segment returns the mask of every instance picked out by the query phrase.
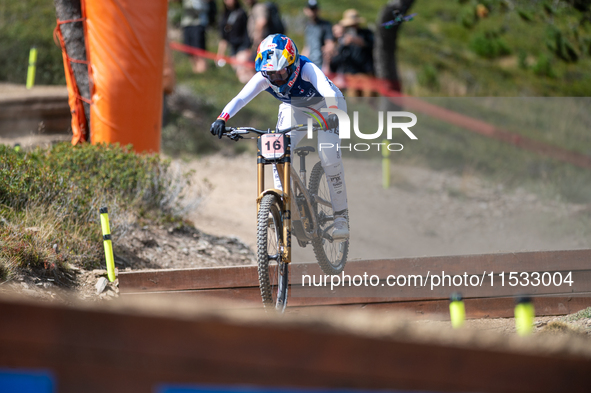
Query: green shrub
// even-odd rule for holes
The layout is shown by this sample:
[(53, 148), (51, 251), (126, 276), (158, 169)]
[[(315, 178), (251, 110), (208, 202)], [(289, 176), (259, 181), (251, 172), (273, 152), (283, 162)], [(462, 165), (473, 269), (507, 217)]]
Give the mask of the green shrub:
[(575, 62), (579, 59), (579, 55), (572, 44), (570, 43), (561, 30), (552, 25), (547, 27), (546, 32), (547, 37), (546, 41), (546, 45), (557, 57), (566, 62)]
[(527, 22), (533, 22), (534, 18), (534, 15), (531, 13), (525, 10), (521, 9), (517, 9), (517, 13), (520, 18), (524, 21)]
[(591, 55), (591, 37), (579, 37), (579, 46), (583, 55)]
[(419, 84), (424, 87), (426, 87), (434, 91), (438, 91), (440, 86), (439, 82), (438, 71), (433, 65), (429, 64), (424, 64), (421, 69), (417, 76)]
[(543, 76), (551, 78), (555, 78), (556, 74), (552, 66), (551, 62), (550, 57), (543, 53), (538, 57), (538, 59), (536, 63), (533, 68), (534, 73), (539, 76)]
[(169, 168), (170, 162), (161, 160), (158, 155), (141, 155), (133, 153), (131, 146), (107, 145), (103, 144), (95, 145), (86, 144), (75, 146), (65, 143), (60, 143), (47, 150), (40, 149), (31, 152), (17, 151), (5, 145), (0, 146), (0, 203), (16, 209), (22, 209), (29, 203), (70, 205), (74, 213), (83, 214), (95, 196), (103, 194), (112, 196), (129, 204), (140, 204), (147, 208), (164, 208), (163, 202), (166, 198), (166, 174)]
[(523, 50), (520, 50), (518, 53), (518, 66), (520, 69), (524, 69), (524, 70), (529, 68), (529, 66), (527, 62), (527, 52)]
[(470, 42), (470, 48), (478, 55), (485, 58), (491, 59), (510, 54), (511, 52), (505, 41), (495, 33), (491, 32), (476, 34)]
[(458, 17), (460, 24), (466, 28), (471, 28), (476, 24), (477, 20), (475, 9), (473, 6), (462, 7), (458, 15)]
[(580, 311), (562, 318), (566, 320), (567, 321), (576, 321), (582, 319), (590, 319), (591, 317), (591, 307), (589, 307)]
[[(144, 215), (153, 211), (158, 216), (173, 215), (177, 212), (183, 189), (188, 183), (187, 177), (174, 174), (168, 160), (161, 160), (158, 155), (146, 155), (133, 153), (130, 146), (85, 144), (77, 146), (62, 142), (48, 149), (38, 149), (31, 152), (17, 151), (8, 146), (0, 145), (0, 258), (0, 265), (6, 271), (23, 268), (61, 271), (66, 261), (89, 268), (98, 266), (101, 261), (102, 246), (98, 210), (102, 206), (107, 206), (112, 217), (116, 218), (111, 230), (117, 235), (118, 225), (123, 232), (126, 217)], [(52, 247), (55, 243), (63, 250), (57, 254)]]
[(543, 8), (545, 13), (549, 16), (555, 15), (556, 11), (554, 7), (549, 1), (545, 1), (543, 4)]

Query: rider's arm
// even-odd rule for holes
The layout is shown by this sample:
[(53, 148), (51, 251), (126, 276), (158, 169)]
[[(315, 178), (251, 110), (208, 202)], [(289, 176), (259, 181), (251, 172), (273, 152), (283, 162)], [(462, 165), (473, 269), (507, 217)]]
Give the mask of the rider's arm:
[(314, 64), (308, 61), (302, 69), (302, 78), (303, 80), (311, 83), (316, 89), (326, 100), (327, 107), (332, 107), (339, 108), (338, 100), (343, 98), (342, 93), (333, 85), (322, 71)]
[(259, 72), (257, 72), (244, 87), (236, 97), (234, 98), (227, 104), (218, 118), (226, 121), (233, 116), (249, 102), (261, 92), (269, 87), (269, 81)]

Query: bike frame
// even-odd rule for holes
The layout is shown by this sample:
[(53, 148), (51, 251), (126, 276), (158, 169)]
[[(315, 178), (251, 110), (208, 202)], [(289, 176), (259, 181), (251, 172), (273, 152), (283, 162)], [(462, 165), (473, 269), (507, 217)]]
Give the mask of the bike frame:
[[(247, 139), (257, 139), (257, 233), (259, 237), (257, 241), (257, 257), (261, 294), (265, 307), (273, 305), (276, 310), (283, 311), (287, 303), (289, 266), (292, 256), (292, 210), (291, 206), (294, 201), (293, 232), (302, 247), (311, 242), (319, 264), (323, 271), (329, 274), (336, 274), (344, 268), (349, 243), (345, 243), (345, 248), (339, 248), (339, 265), (335, 266), (326, 254), (324, 239), (328, 239), (332, 243), (334, 239), (327, 233), (331, 225), (322, 231), (319, 224), (334, 219), (334, 215), (327, 215), (325, 211), (317, 217), (315, 208), (319, 205), (332, 206), (330, 202), (310, 193), (306, 187), (305, 156), (314, 149), (306, 148), (294, 149), (294, 153), (300, 156), (300, 176), (292, 167), (292, 156), (290, 131), (303, 131), (305, 126), (297, 125), (288, 129), (273, 132), (269, 130), (260, 130), (250, 127), (226, 128), (224, 134), (233, 141), (245, 139), (244, 134), (254, 133), (259, 136)], [(281, 212), (282, 228), (275, 227), (275, 237), (280, 238), (277, 253), (268, 254), (269, 216), (275, 221), (277, 208)], [(275, 184), (277, 178), (281, 184), (278, 188), (265, 188), (265, 169), (266, 165), (276, 165), (277, 177), (273, 179)], [(319, 172), (318, 162), (311, 171), (314, 178), (314, 187), (318, 187), (324, 172)], [(268, 270), (270, 260), (276, 261), (279, 269)], [(259, 252), (262, 247), (267, 248), (263, 255)], [(261, 207), (262, 200), (266, 200), (265, 205)], [(323, 128), (313, 127), (315, 131)]]
[[(299, 195), (295, 195), (297, 189), (302, 193), (298, 194), (303, 196), (308, 207), (309, 216), (302, 216), (297, 208), (298, 206), (292, 212), (292, 221), (300, 221), (303, 223), (304, 218), (311, 220), (311, 230), (307, 231), (304, 225), (302, 233), (300, 234), (304, 236), (304, 239), (299, 239), (310, 241), (314, 238), (321, 235), (317, 232), (319, 227), (316, 214), (312, 214), (313, 210), (313, 202), (324, 205), (328, 207), (332, 207), (331, 203), (316, 195), (311, 195), (306, 188), (304, 183), (301, 178), (293, 168), (293, 165), (291, 168), (291, 190), (294, 195), (292, 200)], [(301, 159), (305, 159), (303, 156)]]
[[(234, 140), (242, 139), (241, 134), (252, 132), (258, 134), (257, 138), (257, 215), (260, 208), (260, 203), (263, 197), (268, 194), (273, 194), (277, 196), (280, 201), (281, 205), (283, 219), (282, 246), (281, 254), (283, 263), (291, 263), (291, 231), (292, 217), (291, 204), (294, 197), (291, 192), (294, 190), (300, 190), (305, 199), (309, 212), (313, 212), (312, 205), (313, 201), (330, 207), (331, 203), (317, 196), (311, 196), (301, 179), (291, 165), (291, 138), (287, 133), (292, 130), (303, 127), (303, 125), (297, 125), (288, 130), (279, 131), (285, 136), (285, 155), (279, 159), (268, 159), (264, 157), (261, 152), (261, 136), (272, 132), (260, 130), (249, 127), (235, 128), (227, 128), (226, 130), (235, 134), (228, 136)], [(283, 190), (265, 187), (265, 166), (276, 165), (279, 177)], [(313, 213), (308, 217), (312, 222), (312, 231), (304, 231), (306, 240), (311, 240), (317, 236), (322, 236), (317, 232), (318, 225), (316, 217)], [(295, 219), (299, 221), (303, 218), (297, 208), (294, 211)], [(320, 127), (314, 127), (315, 131)]]

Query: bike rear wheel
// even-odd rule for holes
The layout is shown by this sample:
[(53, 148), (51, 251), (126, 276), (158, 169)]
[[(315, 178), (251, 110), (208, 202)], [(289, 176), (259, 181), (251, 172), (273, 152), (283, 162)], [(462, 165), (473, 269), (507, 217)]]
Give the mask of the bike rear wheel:
[(276, 195), (268, 194), (261, 199), (259, 207), (257, 231), (257, 257), (259, 281), (262, 299), (265, 308), (274, 309), (280, 312), (284, 311), (287, 302), (288, 286), (288, 266), (282, 259), (282, 235), (283, 229), (282, 208)]
[[(343, 240), (330, 240), (326, 235), (312, 239), (312, 243), (313, 249), (317, 260), (324, 273), (332, 275), (339, 274), (343, 271), (347, 260), (349, 245), (349, 239)], [(325, 201), (331, 202), (327, 179), (323, 168), (320, 161), (313, 168), (310, 176), (309, 187), (309, 193), (318, 197)], [(321, 203), (314, 201), (312, 205), (318, 224), (321, 233), (328, 233), (334, 224), (334, 213), (333, 208)], [(347, 224), (349, 219), (347, 214)]]

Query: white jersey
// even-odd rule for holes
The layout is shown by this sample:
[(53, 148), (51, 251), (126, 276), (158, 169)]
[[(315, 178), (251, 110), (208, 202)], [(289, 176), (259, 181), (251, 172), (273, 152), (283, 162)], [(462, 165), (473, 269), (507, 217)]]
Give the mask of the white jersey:
[(273, 94), (270, 81), (263, 76), (261, 72), (257, 72), (244, 87), (237, 96), (228, 103), (223, 110), (219, 118), (226, 121), (233, 116), (248, 103), (261, 92), (266, 90), (285, 103), (291, 100), (306, 100), (306, 98), (319, 97), (324, 97), (327, 107), (333, 107), (338, 108), (342, 106), (339, 101), (344, 101), (342, 93), (325, 75), (317, 66), (310, 62), (304, 62), (299, 79), (297, 78), (290, 92), (290, 98), (282, 99)]

